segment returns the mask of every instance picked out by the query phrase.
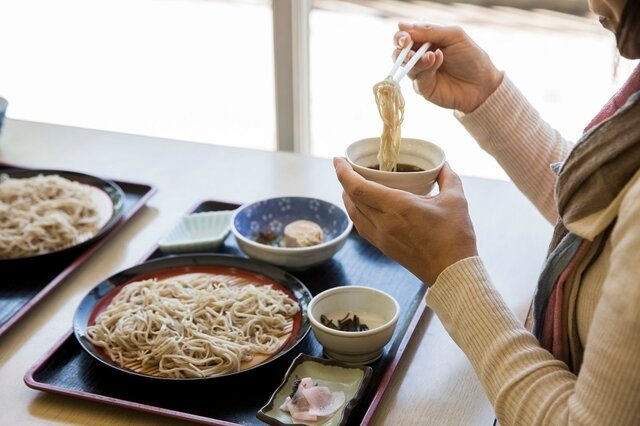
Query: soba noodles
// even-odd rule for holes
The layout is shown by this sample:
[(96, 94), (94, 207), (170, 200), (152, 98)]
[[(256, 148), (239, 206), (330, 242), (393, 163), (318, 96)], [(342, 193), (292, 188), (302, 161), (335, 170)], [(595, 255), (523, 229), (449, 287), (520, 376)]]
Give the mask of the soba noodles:
[(244, 278), (226, 275), (190, 274), (189, 276), (143, 280), (126, 285), (103, 312), (97, 316), (95, 324), (87, 328), (87, 337), (95, 345), (103, 349), (110, 358), (121, 366), (148, 375), (178, 378), (209, 377), (241, 370), (241, 363), (250, 362), (257, 354), (270, 355), (276, 353), (292, 330), (293, 324), (292, 318), (299, 310), (298, 304), (284, 293), (267, 285), (254, 285)]
[(373, 89), (378, 110), (383, 122), (383, 130), (381, 136), (381, 142), (378, 154), (379, 169), (383, 171), (395, 171), (397, 166), (400, 147), (401, 135), (401, 125), (403, 121), (404, 109), (405, 104), (399, 84), (390, 78), (388, 78), (374, 85)]
[(6, 175), (0, 175), (0, 258), (16, 258), (52, 252), (81, 243), (97, 234), (103, 224), (92, 197), (93, 188), (64, 178), (57, 175), (39, 176), (21, 179), (11, 178)]

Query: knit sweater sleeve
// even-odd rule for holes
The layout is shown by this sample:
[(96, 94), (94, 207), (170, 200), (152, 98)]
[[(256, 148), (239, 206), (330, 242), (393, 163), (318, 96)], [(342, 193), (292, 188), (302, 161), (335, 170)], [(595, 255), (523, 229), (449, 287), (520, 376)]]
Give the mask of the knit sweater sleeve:
[(496, 91), (481, 105), (469, 114), (454, 112), (457, 118), (485, 151), (494, 157), (518, 187), (551, 223), (555, 223), (557, 216), (557, 209), (554, 197), (555, 174), (550, 169), (551, 164), (564, 160), (568, 156), (573, 144), (567, 141), (545, 121), (506, 75)]
[(525, 329), (509, 309), (493, 286), (480, 258), (476, 257), (461, 260), (442, 272), (428, 293), (427, 302), (438, 316), (451, 336), (468, 357), (494, 407), (496, 415), (501, 425), (593, 424), (640, 425), (640, 300), (640, 257), (640, 184), (636, 184), (625, 197), (611, 237), (612, 247), (610, 263), (585, 344), (583, 363), (577, 376), (568, 370), (566, 365), (540, 346), (536, 338)]

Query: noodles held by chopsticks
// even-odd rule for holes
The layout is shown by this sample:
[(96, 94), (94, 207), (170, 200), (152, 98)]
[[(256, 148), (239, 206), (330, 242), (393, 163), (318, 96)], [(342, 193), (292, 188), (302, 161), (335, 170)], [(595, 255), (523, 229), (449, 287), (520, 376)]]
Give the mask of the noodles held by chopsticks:
[(47, 253), (75, 245), (87, 240), (97, 234), (100, 228), (100, 218), (91, 196), (91, 187), (54, 175), (41, 175), (29, 178), (17, 179), (0, 174), (0, 258), (16, 258)]
[(399, 84), (390, 78), (388, 78), (374, 85), (373, 89), (375, 98), (379, 113), (383, 121), (383, 131), (381, 137), (380, 149), (378, 155), (379, 169), (383, 171), (396, 171), (400, 147), (401, 137), (401, 125), (403, 121), (404, 109), (405, 104)]
[(256, 286), (243, 278), (225, 275), (200, 274), (194, 277), (174, 277), (161, 280), (151, 279), (128, 284), (113, 299), (105, 311), (98, 315), (95, 324), (87, 328), (87, 338), (95, 345), (102, 348), (110, 358), (121, 366), (148, 375), (178, 378), (210, 377), (240, 370), (243, 362), (251, 361), (256, 354), (275, 354), (283, 343), (281, 338), (291, 333), (293, 325), (292, 317), (299, 311), (298, 304), (284, 293), (267, 285)]

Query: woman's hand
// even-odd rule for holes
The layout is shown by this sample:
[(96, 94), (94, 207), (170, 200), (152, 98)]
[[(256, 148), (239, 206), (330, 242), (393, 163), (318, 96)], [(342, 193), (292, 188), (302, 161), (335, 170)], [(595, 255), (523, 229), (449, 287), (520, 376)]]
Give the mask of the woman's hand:
[[(416, 49), (426, 41), (432, 44), (431, 50), (418, 61), (408, 75), (414, 82), (414, 89), (429, 101), (442, 107), (455, 109), (465, 113), (470, 113), (483, 103), (497, 88), (502, 81), (503, 75), (493, 64), (488, 56), (461, 28), (454, 26), (441, 26), (430, 24), (420, 24), (400, 23), (398, 32), (393, 36), (396, 48), (393, 54), (394, 61), (404, 47), (413, 39), (414, 45), (411, 49)], [(413, 52), (409, 53), (407, 60), (412, 56)]]
[(419, 196), (403, 191), (388, 188), (371, 181), (366, 180), (354, 171), (344, 158), (335, 158), (334, 165), (338, 178), (344, 189), (343, 200), (348, 213), (360, 235), (377, 247), (386, 255), (404, 266), (429, 286), (433, 284), (442, 271), (459, 260), (477, 255), (476, 240), (461, 182), (458, 176), (445, 164), (438, 178), (440, 193), (434, 196)]

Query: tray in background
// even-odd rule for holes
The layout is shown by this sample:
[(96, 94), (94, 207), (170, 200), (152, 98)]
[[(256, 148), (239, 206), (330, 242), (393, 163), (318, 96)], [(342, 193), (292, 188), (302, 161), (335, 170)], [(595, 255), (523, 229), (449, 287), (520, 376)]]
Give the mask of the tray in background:
[[(6, 332), (24, 315), (84, 262), (142, 208), (150, 197), (155, 193), (155, 188), (149, 185), (120, 181), (114, 181), (126, 193), (122, 218), (111, 230), (93, 244), (63, 251), (46, 256), (32, 259), (24, 259), (2, 265), (3, 278), (0, 287), (0, 336)], [(5, 169), (25, 169), (25, 168), (0, 162), (0, 174)]]
[[(162, 383), (121, 373), (98, 363), (80, 347), (73, 334), (69, 332), (38, 362), (25, 375), (25, 384), (35, 389), (200, 423), (212, 425), (263, 424), (255, 416), (281, 382), (288, 367), (296, 356), (301, 352), (322, 358), (322, 348), (311, 332), (300, 344), (286, 355), (260, 368), (249, 371), (241, 375), (217, 378), (210, 381)], [(425, 307), (424, 298), (426, 286), (404, 268), (391, 260), (353, 232), (342, 250), (326, 263), (303, 271), (292, 271), (314, 295), (336, 285), (361, 284), (381, 289), (395, 297), (402, 309), (393, 339), (386, 347), (383, 356), (372, 364), (373, 374), (367, 390), (350, 415), (349, 424), (368, 423), (376, 408), (394, 372), (398, 362)], [(205, 201), (196, 208), (196, 212), (234, 209), (239, 205), (214, 201)], [(218, 252), (241, 255), (233, 236), (229, 235)], [(156, 249), (146, 259), (161, 257), (163, 253)]]

